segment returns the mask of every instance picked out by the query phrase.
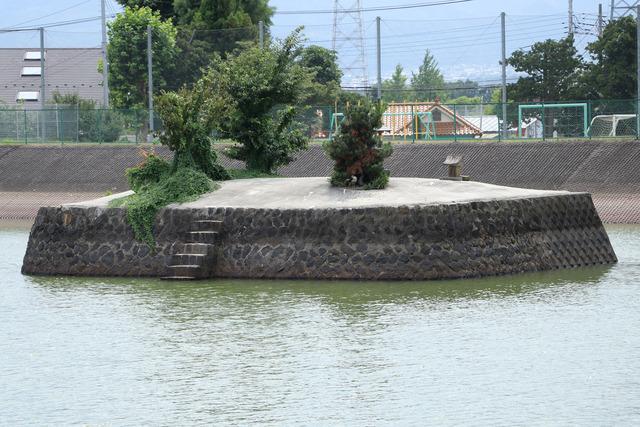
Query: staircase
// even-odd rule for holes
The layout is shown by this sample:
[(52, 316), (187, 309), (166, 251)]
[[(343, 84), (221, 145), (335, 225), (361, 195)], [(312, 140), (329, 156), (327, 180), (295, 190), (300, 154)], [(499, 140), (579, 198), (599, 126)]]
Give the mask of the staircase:
[(167, 269), (167, 275), (161, 278), (164, 280), (194, 280), (208, 278), (213, 274), (212, 268), (215, 262), (215, 244), (222, 227), (222, 221), (214, 220), (200, 220), (192, 223), (192, 230), (186, 233), (185, 242), (176, 244), (175, 247), (178, 250), (172, 255), (171, 260)]

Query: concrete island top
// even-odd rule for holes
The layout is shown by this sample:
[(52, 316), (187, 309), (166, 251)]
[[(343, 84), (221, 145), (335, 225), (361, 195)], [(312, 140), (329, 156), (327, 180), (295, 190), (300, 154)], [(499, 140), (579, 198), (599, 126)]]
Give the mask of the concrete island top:
[[(537, 190), (508, 187), (470, 181), (464, 182), (417, 178), (391, 178), (388, 187), (384, 190), (362, 190), (330, 187), (327, 177), (314, 177), (310, 178), (264, 178), (236, 180), (221, 182), (218, 190), (204, 195), (196, 201), (179, 205), (170, 205), (175, 208), (196, 208), (219, 207), (242, 208), (295, 209), (350, 208), (428, 205), (529, 198), (568, 194), (564, 191)], [(127, 192), (85, 202), (63, 205), (67, 207), (107, 207), (110, 200), (132, 194)]]

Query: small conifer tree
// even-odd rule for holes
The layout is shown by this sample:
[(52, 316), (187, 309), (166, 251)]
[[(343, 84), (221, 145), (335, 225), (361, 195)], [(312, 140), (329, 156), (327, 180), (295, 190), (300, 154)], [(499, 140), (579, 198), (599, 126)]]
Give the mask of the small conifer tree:
[(384, 189), (388, 183), (390, 173), (382, 167), (384, 159), (390, 156), (392, 152), (391, 144), (383, 142), (378, 130), (382, 125), (382, 118), (385, 107), (383, 103), (375, 103), (367, 100), (348, 106), (345, 111), (345, 117), (336, 136), (324, 146), (326, 152), (335, 163), (330, 181), (333, 186), (345, 187), (353, 185), (369, 189)]

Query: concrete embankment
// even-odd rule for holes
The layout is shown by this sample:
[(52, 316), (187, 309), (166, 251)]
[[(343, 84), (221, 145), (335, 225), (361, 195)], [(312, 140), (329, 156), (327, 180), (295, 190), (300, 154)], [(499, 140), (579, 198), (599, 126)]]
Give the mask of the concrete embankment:
[(123, 209), (106, 207), (106, 200), (40, 209), (31, 233), (22, 271), (26, 274), (128, 276), (166, 276), (181, 280), (212, 277), (259, 278), (402, 280), (445, 279), (495, 275), (609, 264), (616, 262), (616, 257), (589, 194), (519, 189), (472, 182), (459, 182), (395, 177), (386, 190), (368, 191), (331, 188), (324, 178), (270, 179), (240, 180), (223, 183), (220, 189), (192, 203), (164, 208), (157, 217), (155, 225), (156, 251), (135, 240)]
[[(394, 153), (386, 163), (393, 176), (406, 177), (437, 178), (445, 173), (442, 162), (447, 155), (455, 154), (464, 156), (463, 172), (475, 180), (500, 185), (537, 189), (580, 191), (592, 193), (595, 205), (603, 221), (610, 223), (640, 223), (640, 141), (582, 141), (531, 142), (478, 142), (423, 144), (403, 144), (394, 146)], [(124, 170), (140, 162), (139, 146), (124, 145), (78, 146), (25, 146), (0, 146), (0, 218), (34, 218), (39, 206), (50, 204), (45, 197), (60, 203), (95, 198), (97, 194), (127, 190)], [(326, 176), (330, 174), (331, 164), (319, 145), (312, 145), (309, 149), (298, 155), (295, 161), (279, 170), (280, 175), (295, 177)], [(221, 156), (221, 162), (228, 167), (242, 167), (241, 163)], [(155, 147), (156, 153), (168, 158), (171, 153), (163, 147)]]

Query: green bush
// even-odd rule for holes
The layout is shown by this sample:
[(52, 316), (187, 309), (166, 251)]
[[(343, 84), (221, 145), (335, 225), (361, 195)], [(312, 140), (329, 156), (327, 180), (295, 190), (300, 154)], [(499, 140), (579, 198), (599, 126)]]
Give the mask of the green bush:
[(392, 152), (391, 144), (383, 142), (377, 131), (382, 125), (382, 117), (385, 107), (383, 103), (373, 103), (369, 101), (362, 101), (355, 105), (347, 106), (345, 113), (345, 118), (340, 127), (339, 132), (332, 141), (327, 141), (324, 145), (324, 149), (334, 162), (334, 168), (330, 181), (333, 186), (345, 187), (353, 185), (369, 189), (382, 189), (386, 187), (389, 177), (389, 172), (384, 169), (383, 164), (384, 159), (390, 156)]
[(64, 94), (54, 91), (52, 94), (52, 103), (64, 106), (60, 110), (76, 116), (78, 122), (77, 124), (78, 140), (84, 142), (93, 142), (97, 141), (108, 142), (117, 142), (125, 126), (125, 121), (123, 117), (119, 112), (112, 110), (97, 109), (97, 103), (93, 100), (81, 98), (78, 94)]
[(127, 207), (127, 221), (132, 227), (137, 239), (147, 243), (151, 248), (155, 248), (155, 241), (153, 233), (155, 218), (159, 210), (170, 203), (183, 203), (196, 200), (200, 195), (214, 190), (216, 186), (203, 172), (189, 168), (182, 168), (171, 174), (164, 174), (160, 180), (139, 187), (139, 192), (126, 198), (114, 201), (111, 206)]
[(164, 130), (160, 137), (160, 142), (174, 152), (174, 158), (171, 164), (152, 154), (142, 152), (145, 159), (141, 164), (126, 171), (127, 179), (135, 194), (123, 200), (114, 201), (111, 206), (124, 206), (127, 210), (127, 220), (132, 227), (137, 239), (146, 242), (151, 248), (155, 247), (153, 228), (156, 215), (161, 208), (171, 203), (182, 203), (194, 200), (199, 196), (216, 188), (213, 180), (223, 180), (231, 178), (226, 170), (219, 164), (209, 136), (227, 103), (224, 99), (213, 93), (210, 76), (205, 76), (190, 89), (183, 88), (176, 92), (164, 93), (157, 98), (157, 111), (164, 124)]
[(142, 163), (132, 168), (126, 169), (126, 175), (129, 186), (133, 191), (138, 192), (142, 190), (144, 186), (158, 182), (171, 172), (171, 165), (165, 160), (152, 153), (142, 152), (145, 159)]

